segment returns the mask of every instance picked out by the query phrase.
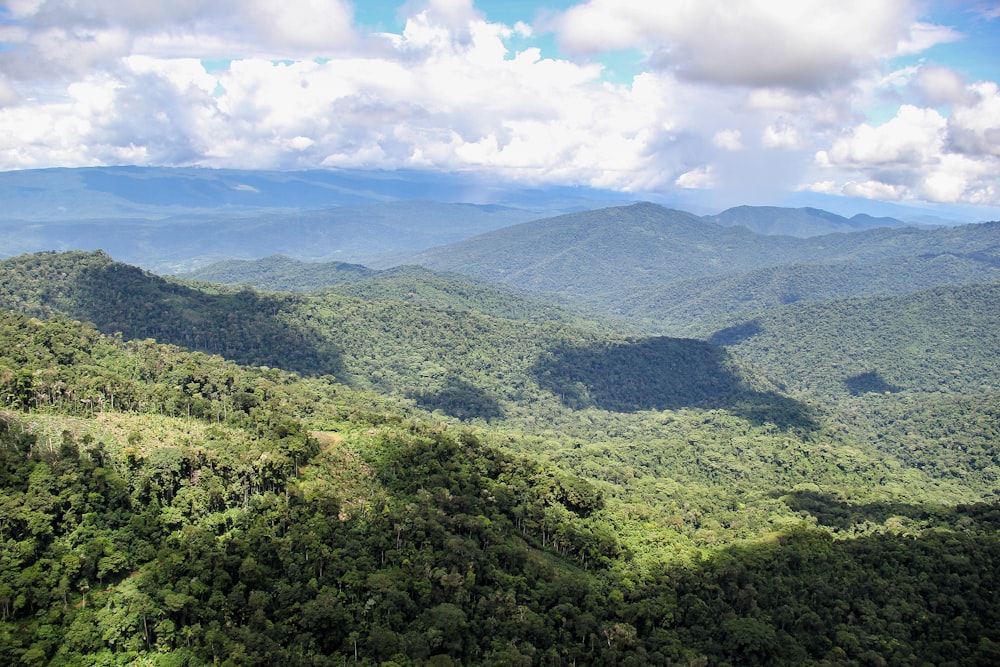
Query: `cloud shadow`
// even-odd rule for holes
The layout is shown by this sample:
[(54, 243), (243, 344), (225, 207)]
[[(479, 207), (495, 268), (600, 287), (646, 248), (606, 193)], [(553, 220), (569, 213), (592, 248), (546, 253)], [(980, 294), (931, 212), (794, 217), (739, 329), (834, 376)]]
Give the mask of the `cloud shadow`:
[(782, 428), (816, 429), (817, 425), (808, 406), (776, 392), (752, 390), (748, 377), (737, 371), (732, 356), (721, 347), (703, 341), (665, 337), (655, 337), (610, 345), (597, 343), (587, 346), (563, 345), (544, 354), (530, 370), (541, 387), (559, 397), (566, 406), (575, 409), (594, 407), (615, 412), (635, 412), (645, 410), (672, 410), (685, 408), (726, 409), (757, 424), (772, 423)]

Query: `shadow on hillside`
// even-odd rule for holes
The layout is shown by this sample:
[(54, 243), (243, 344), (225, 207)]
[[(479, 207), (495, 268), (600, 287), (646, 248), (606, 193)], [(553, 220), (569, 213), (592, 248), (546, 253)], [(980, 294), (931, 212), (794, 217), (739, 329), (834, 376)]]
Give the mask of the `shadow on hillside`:
[(438, 410), (462, 420), (479, 419), (490, 421), (503, 418), (504, 413), (498, 401), (486, 391), (452, 374), (446, 378), (442, 387), (432, 390), (412, 393), (410, 397), (415, 400), (420, 407), (431, 411)]
[(817, 425), (808, 406), (775, 392), (761, 392), (750, 389), (746, 378), (736, 372), (732, 357), (724, 348), (702, 341), (664, 337), (655, 337), (611, 346), (597, 344), (586, 347), (563, 346), (543, 355), (531, 370), (540, 386), (559, 397), (566, 406), (575, 409), (593, 407), (616, 412), (629, 412), (689, 408), (726, 409), (757, 424), (772, 423), (782, 428), (816, 429)]
[[(949, 507), (926, 504), (918, 505), (903, 503), (881, 503), (851, 504), (832, 494), (815, 491), (794, 491), (790, 492), (776, 491), (772, 495), (779, 498), (793, 511), (807, 514), (815, 518), (820, 525), (844, 531), (863, 524), (884, 524), (889, 518), (898, 517), (921, 521), (928, 521), (933, 525), (948, 525), (967, 512), (974, 511), (965, 506)], [(1000, 509), (995, 509), (992, 516), (992, 521), (1000, 521)]]
[[(982, 504), (945, 509), (940, 528), (913, 535), (875, 533), (851, 539), (836, 539), (823, 531), (800, 526), (764, 542), (739, 544), (719, 551), (687, 568), (664, 568), (650, 572), (628, 597), (637, 611), (630, 621), (638, 641), (655, 639), (660, 628), (670, 628), (677, 645), (694, 648), (702, 664), (757, 665), (828, 664), (848, 665), (927, 664), (1000, 665), (1000, 605), (993, 586), (1000, 559), (1000, 506)], [(930, 514), (938, 509), (913, 504), (906, 510), (915, 515)], [(875, 506), (843, 507), (848, 511), (873, 512)]]
[(900, 387), (891, 384), (885, 381), (877, 371), (869, 371), (844, 379), (844, 384), (852, 396), (856, 396), (867, 393), (895, 393), (901, 391)]
[(309, 376), (332, 375), (343, 381), (346, 375), (340, 350), (327, 339), (318, 328), (295, 310), (296, 296), (261, 294), (249, 288), (235, 292), (209, 293), (171, 282), (132, 266), (104, 261), (86, 261), (76, 267), (75, 275), (63, 298), (53, 305), (75, 318), (93, 322), (105, 333), (121, 332), (124, 339), (149, 338), (226, 358), (247, 365), (276, 367)]
[(749, 321), (725, 328), (718, 331), (709, 336), (707, 340), (714, 345), (727, 346), (733, 346), (751, 338), (764, 330), (757, 320), (749, 320)]

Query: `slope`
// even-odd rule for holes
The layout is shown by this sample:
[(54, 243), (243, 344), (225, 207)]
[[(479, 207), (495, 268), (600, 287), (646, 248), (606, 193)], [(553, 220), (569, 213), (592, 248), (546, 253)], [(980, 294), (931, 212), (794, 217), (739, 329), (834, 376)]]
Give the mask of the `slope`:
[[(454, 429), (322, 379), (304, 380), (278, 371), (254, 369), (149, 341), (125, 343), (63, 319), (39, 321), (3, 312), (0, 316), (0, 522), (0, 660), (7, 664), (410, 664), (882, 664), (991, 664), (1000, 640), (1000, 605), (992, 591), (1000, 571), (997, 507), (865, 501), (804, 489), (685, 508), (674, 516), (660, 518), (658, 505), (608, 498), (609, 485), (589, 483), (539, 459), (516, 455), (486, 442), (489, 432)], [(765, 507), (773, 530), (736, 543), (726, 538)], [(681, 538), (688, 529), (702, 532), (704, 550), (692, 550)], [(23, 392), (19, 379), (31, 377), (46, 383)]]
[[(633, 411), (661, 406), (728, 407), (751, 418), (777, 420), (784, 425), (805, 418), (803, 409), (783, 410), (771, 416), (762, 407), (772, 402), (772, 390), (716, 347), (694, 340), (640, 340), (589, 331), (557, 322), (514, 320), (464, 311), (451, 311), (397, 301), (368, 301), (332, 293), (311, 296), (217, 289), (209, 291), (175, 283), (112, 260), (105, 253), (45, 253), (0, 261), (0, 306), (36, 316), (62, 314), (96, 323), (103, 332), (120, 332), (127, 338), (153, 337), (256, 365), (272, 365), (310, 375), (333, 374), (352, 384), (413, 398), (419, 403), (461, 418), (499, 419), (508, 409), (529, 410), (570, 400), (555, 386), (562, 382), (581, 383), (585, 387), (607, 386), (605, 373), (577, 373), (572, 363), (538, 364), (541, 359), (556, 360), (581, 353), (599, 368), (642, 361), (649, 372), (633, 379), (623, 370), (612, 375), (621, 379), (612, 410)], [(583, 404), (602, 405), (600, 398), (589, 398)]]
[(980, 251), (964, 253), (941, 252), (899, 256), (866, 262), (840, 262), (824, 264), (793, 264), (757, 269), (744, 273), (690, 279), (640, 288), (621, 296), (615, 306), (614, 313), (634, 320), (644, 320), (649, 330), (676, 335), (708, 336), (723, 321), (792, 303), (822, 301), (840, 297), (908, 294), (938, 286), (989, 282), (1000, 280), (1000, 245)]
[(972, 394), (1000, 389), (1000, 356), (1000, 283), (945, 286), (903, 296), (846, 298), (810, 304), (797, 304), (766, 311), (716, 332), (708, 339), (728, 347), (792, 394), (839, 398), (871, 392), (945, 393)]
[(339, 262), (305, 262), (282, 255), (271, 255), (260, 259), (248, 260), (227, 260), (211, 264), (194, 270), (176, 274), (179, 279), (212, 282), (228, 285), (248, 285), (260, 290), (309, 293), (342, 283), (355, 282), (375, 275), (376, 271), (362, 265)]
[(756, 234), (742, 227), (722, 227), (691, 215), (650, 204), (635, 205), (569, 215), (513, 226), (418, 255), (410, 260), (435, 269), (453, 271), (571, 297), (613, 312), (618, 302), (632, 293), (654, 293), (658, 288), (680, 280), (735, 274), (780, 265), (849, 262), (866, 264), (892, 258), (933, 253), (952, 253), (969, 256), (979, 252), (993, 258), (1000, 243), (1000, 222), (930, 230), (910, 228), (880, 228), (847, 234), (833, 234), (804, 239)]

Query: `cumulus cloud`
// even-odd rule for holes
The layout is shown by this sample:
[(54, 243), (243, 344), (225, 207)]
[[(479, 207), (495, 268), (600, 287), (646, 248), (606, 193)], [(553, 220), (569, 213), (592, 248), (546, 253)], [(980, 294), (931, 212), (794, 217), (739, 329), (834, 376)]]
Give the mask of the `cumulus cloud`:
[(761, 138), (761, 143), (764, 147), (791, 150), (799, 150), (805, 148), (806, 144), (796, 127), (780, 121), (779, 123), (768, 125)]
[(882, 58), (928, 48), (932, 44), (955, 38), (954, 31), (916, 22), (914, 6), (905, 0), (885, 0), (874, 4), (868, 0), (776, 2), (772, 0), (747, 0), (736, 4), (725, 0), (678, 0), (668, 3), (652, 3), (645, 0), (592, 0), (563, 12), (552, 24), (566, 50), (583, 53), (640, 47), (648, 50), (653, 65), (675, 71), (682, 77), (721, 84), (814, 90), (849, 81), (861, 70)]
[(729, 151), (737, 151), (743, 149), (742, 138), (742, 132), (737, 129), (725, 129), (717, 131), (712, 139), (712, 143), (717, 147)]
[[(174, 0), (169, 3), (147, 0), (8, 0), (0, 37), (0, 168), (130, 163), (255, 168), (350, 167), (480, 171), (498, 179), (588, 185), (636, 192), (698, 190), (765, 196), (802, 185), (803, 163), (810, 161), (812, 189), (882, 198), (983, 201), (995, 196), (998, 102), (995, 84), (969, 82), (947, 67), (908, 64), (886, 75), (886, 59), (955, 38), (955, 31), (920, 22), (911, 0), (820, 2), (685, 0), (658, 3), (636, 0), (589, 0), (536, 25), (494, 23), (470, 0), (416, 0), (402, 5), (403, 28), (395, 32), (371, 32), (356, 24), (349, 0)], [(645, 71), (613, 80), (597, 59), (575, 56), (636, 47), (646, 52)], [(891, 95), (912, 102), (887, 123), (860, 123), (862, 109)], [(546, 52), (545, 31), (553, 31), (571, 58)]]
[(683, 173), (676, 179), (675, 184), (681, 188), (690, 189), (701, 189), (710, 188), (715, 185), (714, 171), (711, 166), (703, 166)]
[(937, 66), (925, 66), (918, 69), (914, 82), (914, 86), (924, 101), (931, 105), (969, 104), (975, 101), (975, 94), (968, 89), (966, 81), (961, 75), (949, 67)]
[[(950, 76), (934, 70), (936, 91), (944, 90), (949, 101), (968, 100), (968, 104), (961, 104), (946, 118), (938, 109), (903, 105), (892, 119), (880, 125), (861, 124), (839, 139), (829, 149), (816, 152), (816, 163), (824, 169), (844, 174), (839, 191), (843, 194), (881, 199), (922, 199), (927, 201), (948, 203), (965, 202), (982, 204), (994, 202), (1000, 183), (1000, 99), (995, 83), (976, 83), (959, 92)], [(812, 186), (817, 191), (837, 191), (836, 181), (823, 180)]]

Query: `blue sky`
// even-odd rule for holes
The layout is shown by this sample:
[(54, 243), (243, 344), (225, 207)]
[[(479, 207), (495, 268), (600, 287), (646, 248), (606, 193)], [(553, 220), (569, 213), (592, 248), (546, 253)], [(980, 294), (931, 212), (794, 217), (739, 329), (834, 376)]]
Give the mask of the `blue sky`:
[(1000, 218), (1000, 12), (988, 3), (902, 0), (660, 0), (513, 1), (429, 0), (352, 2), (348, 0), (133, 0), (3, 0), (0, 4), (0, 170), (118, 164), (285, 169), (327, 168), (414, 169), (524, 186), (570, 185), (613, 190), (710, 212), (738, 204), (824, 203), (830, 209), (894, 204), (961, 219)]

